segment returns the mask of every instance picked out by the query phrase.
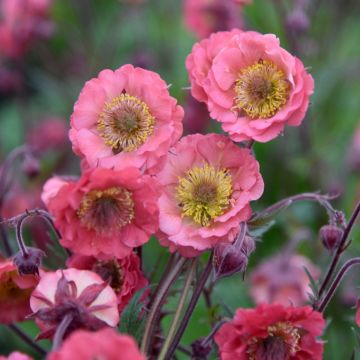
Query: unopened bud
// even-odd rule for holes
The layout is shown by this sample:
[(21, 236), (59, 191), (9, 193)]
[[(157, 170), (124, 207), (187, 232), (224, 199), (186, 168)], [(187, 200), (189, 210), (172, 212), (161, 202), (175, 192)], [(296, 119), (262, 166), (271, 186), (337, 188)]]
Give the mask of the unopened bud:
[(302, 8), (297, 8), (292, 11), (288, 16), (286, 20), (286, 24), (289, 29), (294, 31), (297, 32), (302, 32), (306, 31), (309, 27), (310, 24), (308, 16)]
[(25, 173), (29, 178), (33, 178), (37, 176), (40, 172), (40, 164), (38, 159), (31, 154), (26, 154), (23, 161), (22, 166), (23, 170)]
[(340, 228), (334, 225), (325, 225), (321, 227), (319, 232), (320, 238), (324, 246), (331, 252), (335, 250), (338, 246), (340, 241), (343, 234), (343, 230)]
[(206, 359), (212, 350), (212, 346), (211, 343), (204, 344), (203, 339), (199, 339), (197, 340), (191, 344), (192, 352), (192, 358), (196, 360), (201, 360)]
[(248, 257), (242, 250), (231, 244), (219, 244), (215, 247), (213, 259), (214, 277), (215, 281), (221, 278), (230, 276), (238, 272), (243, 272), (246, 270), (248, 262)]
[(14, 256), (13, 261), (14, 264), (17, 268), (20, 275), (39, 275), (39, 267), (41, 266), (41, 262), (42, 258), (45, 254), (42, 250), (36, 248), (26, 247), (27, 253), (25, 254), (19, 252)]

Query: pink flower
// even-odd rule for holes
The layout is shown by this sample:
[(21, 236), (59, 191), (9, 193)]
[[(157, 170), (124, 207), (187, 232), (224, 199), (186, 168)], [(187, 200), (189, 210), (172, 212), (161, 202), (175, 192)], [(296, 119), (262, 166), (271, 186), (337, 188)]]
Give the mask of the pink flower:
[(145, 360), (145, 356), (141, 354), (135, 341), (132, 337), (124, 334), (119, 334), (111, 329), (103, 329), (93, 333), (81, 330), (76, 331), (65, 340), (58, 351), (50, 353), (47, 360), (73, 360), (76, 353), (76, 360), (90, 360), (95, 359), (118, 360)]
[(238, 309), (233, 320), (223, 325), (215, 336), (215, 341), (219, 347), (220, 360), (279, 359), (306, 360), (321, 360), (323, 351), (323, 343), (316, 338), (322, 334), (325, 327), (325, 321), (321, 313), (314, 311), (310, 306), (302, 307), (285, 307), (279, 304), (273, 305), (262, 304), (253, 309)]
[(202, 251), (212, 248), (219, 242), (232, 243), (239, 230), (239, 223), (248, 220), (251, 214), (250, 201), (258, 199), (263, 191), (263, 181), (259, 171), (259, 164), (253, 157), (248, 149), (242, 149), (238, 147), (226, 136), (215, 134), (201, 135), (197, 134), (184, 137), (175, 147), (170, 150), (166, 167), (158, 174), (159, 181), (163, 187), (163, 192), (159, 200), (160, 221), (160, 228), (159, 239), (161, 244), (169, 247), (171, 251), (179, 250), (182, 255), (189, 257), (198, 255)]
[(68, 142), (68, 133), (67, 126), (64, 120), (59, 118), (54, 117), (50, 117), (45, 119), (34, 127), (30, 129), (27, 135), (27, 144), (35, 151), (39, 153), (50, 150), (63, 150)]
[(24, 320), (26, 316), (30, 314), (31, 312), (29, 301), (32, 292), (38, 282), (38, 278), (32, 275), (25, 275), (21, 276), (19, 275), (16, 267), (11, 260), (0, 259), (0, 266), (0, 323), (7, 324)]
[(74, 255), (68, 260), (67, 265), (73, 268), (88, 270), (91, 270), (100, 275), (103, 280), (108, 282), (117, 295), (119, 312), (121, 313), (136, 292), (148, 285), (148, 281), (144, 276), (140, 268), (140, 258), (134, 253), (132, 253), (128, 256), (121, 259), (113, 258), (109, 260), (99, 260), (94, 257), (90, 257), (78, 255)]
[(33, 358), (27, 355), (16, 351), (17, 352), (13, 352), (6, 357), (0, 355), (0, 360), (33, 360)]
[(233, 28), (241, 28), (243, 24), (239, 7), (233, 0), (185, 0), (184, 5), (184, 11), (185, 23), (188, 28), (195, 33), (198, 37), (203, 38), (208, 36), (213, 32), (225, 30), (230, 30)]
[(309, 300), (309, 296), (312, 292), (309, 283), (309, 278), (304, 270), (304, 266), (308, 270), (314, 279), (318, 278), (320, 274), (319, 269), (308, 259), (299, 255), (293, 255), (285, 258), (282, 254), (268, 259), (256, 267), (250, 275), (250, 293), (256, 304), (265, 302), (268, 303), (279, 303), (285, 305), (292, 304), (296, 306), (304, 305)]
[(186, 63), (190, 78), (193, 96), (200, 101), (206, 102), (211, 116), (222, 123), (222, 127), (234, 141), (254, 140), (264, 142), (271, 140), (284, 130), (285, 125), (296, 126), (300, 125), (305, 115), (314, 86), (312, 77), (306, 72), (301, 61), (280, 47), (279, 40), (272, 34), (264, 35), (251, 31), (233, 33), (220, 33), (212, 35), (209, 39), (204, 40), (194, 46), (192, 52), (188, 57)]
[(72, 142), (75, 153), (86, 160), (90, 166), (97, 166), (115, 168), (134, 166), (149, 171), (163, 165), (168, 149), (180, 138), (182, 131), (183, 110), (169, 94), (167, 85), (156, 73), (139, 68), (135, 68), (131, 65), (125, 65), (115, 71), (103, 70), (98, 77), (87, 82), (81, 92), (78, 100), (75, 105), (71, 120), (70, 138)]
[(116, 326), (119, 321), (119, 313), (117, 307), (117, 300), (116, 295), (109, 285), (102, 280), (98, 275), (91, 271), (72, 269), (67, 269), (47, 273), (41, 277), (40, 281), (30, 298), (30, 305), (33, 312), (32, 316), (36, 319), (38, 324), (42, 331), (38, 338), (45, 338), (52, 337), (57, 327), (66, 315), (72, 315), (70, 324), (67, 330), (66, 335), (75, 330), (81, 328), (95, 331), (106, 326)]
[(54, 217), (56, 225), (62, 236), (60, 241), (63, 246), (69, 248), (77, 254), (107, 258), (122, 258), (130, 254), (133, 248), (140, 246), (147, 242), (150, 236), (158, 230), (158, 208), (157, 204), (158, 196), (157, 184), (153, 178), (147, 175), (141, 175), (140, 171), (134, 168), (130, 168), (119, 171), (109, 169), (95, 168), (84, 173), (78, 181), (55, 178), (50, 179), (45, 185), (42, 197), (50, 212)]
[(49, 36), (53, 29), (53, 25), (48, 19), (51, 0), (2, 0), (0, 3), (0, 12), (2, 16), (0, 23), (0, 40), (1, 48), (0, 53), (5, 56), (11, 58), (19, 58), (25, 54), (36, 39), (40, 37)]

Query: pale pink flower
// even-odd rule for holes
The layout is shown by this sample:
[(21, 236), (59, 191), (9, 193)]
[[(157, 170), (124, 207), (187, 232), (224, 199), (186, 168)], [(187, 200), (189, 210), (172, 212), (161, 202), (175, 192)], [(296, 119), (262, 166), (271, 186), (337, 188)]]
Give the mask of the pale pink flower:
[(230, 30), (233, 28), (243, 28), (243, 23), (240, 8), (233, 0), (184, 0), (184, 17), (185, 25), (200, 38), (203, 38), (208, 36), (214, 32), (226, 30)]
[(158, 210), (157, 201), (159, 196), (157, 182), (150, 176), (141, 174), (139, 170), (134, 168), (129, 168), (118, 171), (109, 169), (95, 168), (84, 173), (79, 180), (66, 180), (56, 177), (51, 179), (45, 184), (42, 198), (51, 213), (54, 217), (55, 223), (61, 234), (61, 244), (78, 254), (106, 258), (122, 258), (130, 254), (133, 248), (143, 245), (158, 228)]
[(33, 358), (27, 355), (16, 351), (17, 352), (13, 352), (6, 357), (7, 356), (1, 356), (0, 354), (0, 360), (33, 360)]
[(58, 270), (54, 272), (45, 273), (41, 278), (36, 288), (33, 292), (30, 299), (30, 305), (33, 312), (32, 317), (34, 317), (42, 331), (38, 338), (45, 338), (52, 337), (58, 326), (66, 315), (72, 315), (71, 321), (68, 327), (66, 335), (75, 330), (81, 328), (95, 331), (103, 327), (108, 326), (115, 327), (119, 321), (119, 313), (117, 307), (117, 298), (115, 293), (107, 283), (98, 275), (91, 271), (74, 269), (70, 268), (65, 270)]
[(306, 304), (312, 291), (310, 287), (310, 281), (304, 269), (305, 267), (315, 280), (320, 276), (320, 270), (310, 260), (300, 255), (283, 256), (283, 254), (268, 259), (258, 265), (253, 271), (250, 276), (250, 293), (256, 304), (263, 303), (279, 303), (285, 305), (291, 304), (298, 306)]
[(183, 109), (176, 104), (176, 100), (169, 95), (168, 86), (156, 73), (129, 65), (124, 65), (115, 71), (107, 70), (101, 71), (98, 77), (87, 82), (81, 92), (79, 98), (74, 107), (74, 111), (71, 117), (70, 139), (76, 154), (85, 159), (90, 166), (98, 166), (112, 168), (122, 168), (132, 166), (150, 171), (162, 166), (169, 148), (178, 140), (182, 133), (182, 127)]
[(264, 142), (271, 140), (280, 134), (284, 129), (285, 125), (296, 126), (300, 125), (304, 117), (309, 104), (309, 98), (313, 91), (314, 84), (312, 78), (306, 71), (301, 61), (280, 47), (278, 38), (271, 34), (264, 35), (253, 31), (246, 31), (235, 34), (231, 33), (223, 33), (215, 34), (194, 46), (192, 52), (188, 57), (186, 63), (190, 78), (193, 96), (199, 100), (206, 102), (211, 116), (222, 123), (223, 130), (227, 132), (234, 141), (254, 140)]
[(145, 360), (145, 356), (141, 353), (134, 339), (128, 335), (116, 333), (113, 329), (103, 329), (94, 333), (82, 330), (79, 330), (70, 335), (63, 343), (60, 349), (49, 354), (48, 360), (73, 360), (75, 355), (76, 360), (92, 360), (96, 359), (117, 360)]
[(163, 192), (159, 200), (160, 224), (159, 240), (162, 245), (169, 247), (172, 252), (178, 250), (186, 257), (195, 256), (221, 242), (232, 243), (238, 233), (240, 222), (248, 220), (251, 214), (250, 201), (258, 199), (262, 195), (264, 185), (259, 170), (259, 165), (248, 149), (242, 149), (238, 147), (226, 136), (215, 134), (201, 135), (197, 134), (184, 137), (175, 147), (170, 150), (167, 163), (163, 170), (158, 175), (159, 181), (163, 187)]

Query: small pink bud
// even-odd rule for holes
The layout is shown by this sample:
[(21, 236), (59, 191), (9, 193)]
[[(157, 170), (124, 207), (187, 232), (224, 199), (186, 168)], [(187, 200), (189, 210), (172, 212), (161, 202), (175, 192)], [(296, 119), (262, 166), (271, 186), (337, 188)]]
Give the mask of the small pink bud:
[(341, 238), (343, 234), (343, 230), (340, 228), (334, 225), (325, 225), (321, 227), (319, 232), (320, 238), (324, 246), (331, 252), (335, 250), (338, 246)]
[(39, 275), (39, 267), (41, 266), (41, 262), (42, 258), (45, 254), (42, 250), (36, 248), (26, 247), (27, 253), (26, 255), (21, 252), (19, 252), (14, 256), (13, 261), (14, 264), (17, 268), (20, 275)]

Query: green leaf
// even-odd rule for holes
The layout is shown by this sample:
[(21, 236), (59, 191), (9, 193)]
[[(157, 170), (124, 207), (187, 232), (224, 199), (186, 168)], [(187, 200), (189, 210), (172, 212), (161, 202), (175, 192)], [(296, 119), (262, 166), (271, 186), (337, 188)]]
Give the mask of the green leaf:
[(148, 286), (135, 294), (129, 303), (124, 310), (121, 315), (121, 319), (119, 327), (119, 332), (126, 333), (134, 337), (138, 343), (140, 343), (144, 328), (145, 324), (144, 307), (144, 303), (140, 300), (145, 291), (148, 290)]

